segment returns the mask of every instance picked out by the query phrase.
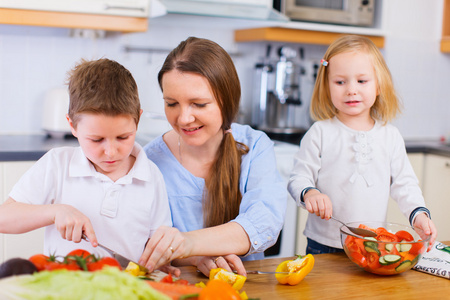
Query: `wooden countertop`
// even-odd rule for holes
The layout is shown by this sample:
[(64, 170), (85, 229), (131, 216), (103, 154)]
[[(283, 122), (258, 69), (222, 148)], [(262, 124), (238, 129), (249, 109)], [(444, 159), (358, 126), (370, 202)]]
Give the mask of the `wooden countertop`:
[[(396, 275), (388, 276), (380, 276), (364, 271), (351, 262), (343, 252), (339, 254), (327, 254), (315, 255), (315, 266), (300, 284), (293, 286), (282, 285), (277, 282), (274, 275), (249, 275), (242, 290), (246, 292), (249, 298), (270, 299), (385, 299), (407, 300), (424, 298), (425, 299), (446, 299), (450, 293), (450, 283), (448, 279), (413, 270)], [(277, 265), (288, 258), (275, 258), (246, 262), (244, 264), (247, 270), (274, 271)], [(181, 267), (182, 273), (181, 277), (193, 283), (202, 281), (206, 283), (208, 279), (196, 271), (195, 267)], [(450, 242), (443, 242), (449, 246)]]

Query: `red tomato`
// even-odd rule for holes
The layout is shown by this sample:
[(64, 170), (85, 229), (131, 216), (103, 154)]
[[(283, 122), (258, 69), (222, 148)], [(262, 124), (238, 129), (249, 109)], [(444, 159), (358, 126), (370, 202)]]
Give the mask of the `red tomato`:
[(423, 244), (421, 243), (411, 243), (412, 247), (409, 251), (410, 254), (416, 255), (420, 253), (420, 254), (424, 252), (425, 250), (425, 248)]
[(373, 252), (369, 252), (367, 255), (367, 265), (371, 270), (376, 269), (380, 267), (381, 266), (379, 262), (379, 258), (378, 254)]
[(367, 260), (365, 256), (358, 252), (354, 252), (350, 254), (353, 261), (363, 268), (367, 266)]
[(375, 229), (363, 224), (360, 224), (358, 227), (362, 229), (365, 229), (370, 230), (374, 232), (376, 232), (376, 229)]
[(398, 240), (396, 235), (391, 233), (387, 231), (383, 231), (385, 232), (379, 232), (376, 238), (378, 241), (385, 242), (397, 242)]
[(177, 279), (179, 280), (176, 280), (172, 283), (176, 284), (185, 285), (189, 285), (189, 282), (187, 280), (181, 279)]
[(50, 259), (50, 257), (43, 254), (38, 254), (31, 256), (29, 259), (36, 267), (38, 271), (40, 271), (45, 270), (46, 266), (51, 262)]
[(91, 255), (90, 252), (87, 251), (83, 249), (78, 249), (74, 250), (68, 253), (67, 256), (78, 256), (84, 258), (85, 258), (90, 255)]
[(175, 282), (173, 280), (173, 278), (171, 274), (169, 274), (167, 275), (160, 280), (160, 282), (171, 283)]
[(414, 240), (413, 236), (408, 232), (404, 230), (399, 230), (401, 231), (397, 231), (395, 234), (400, 242), (404, 240), (409, 242)]
[(377, 234), (378, 235), (382, 233), (387, 232), (387, 230), (383, 227), (378, 227), (378, 229), (377, 227), (375, 231)]
[(87, 267), (88, 271), (95, 271), (103, 269), (106, 266), (116, 267), (120, 269), (121, 270), (122, 269), (119, 263), (115, 258), (109, 257), (103, 257), (103, 258), (92, 260), (94, 261), (88, 262)]

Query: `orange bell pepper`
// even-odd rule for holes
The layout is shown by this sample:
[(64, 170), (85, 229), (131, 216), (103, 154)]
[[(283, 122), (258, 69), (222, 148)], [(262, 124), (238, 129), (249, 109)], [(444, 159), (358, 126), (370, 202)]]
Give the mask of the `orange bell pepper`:
[(205, 288), (203, 288), (199, 295), (198, 299), (201, 300), (241, 300), (241, 297), (237, 291), (224, 281), (219, 279), (214, 279), (208, 281)]
[(275, 272), (290, 272), (287, 274), (275, 274), (276, 278), (280, 284), (296, 285), (301, 282), (304, 278), (312, 269), (314, 265), (314, 258), (311, 254), (307, 254), (309, 255), (303, 256), (299, 255), (295, 260), (287, 260), (278, 265)]

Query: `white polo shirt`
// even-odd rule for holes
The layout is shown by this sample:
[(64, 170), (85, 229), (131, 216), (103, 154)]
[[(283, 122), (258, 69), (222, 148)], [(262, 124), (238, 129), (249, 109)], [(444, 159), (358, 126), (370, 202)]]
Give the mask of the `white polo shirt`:
[[(96, 171), (93, 165), (85, 156), (80, 147), (63, 147), (50, 150), (21, 178), (13, 188), (9, 196), (16, 201), (31, 204), (68, 204), (76, 208), (89, 218), (96, 234), (98, 242), (135, 261), (139, 259), (145, 247), (147, 240), (160, 225), (172, 226), (171, 216), (164, 181), (161, 173), (155, 164), (148, 159), (141, 146), (136, 142), (131, 154), (137, 158), (134, 165), (127, 175), (114, 182), (108, 177)], [(109, 254), (98, 248), (94, 249), (88, 242), (75, 243), (62, 238), (54, 225), (46, 227), (44, 249), (45, 254), (65, 255), (72, 250), (80, 248), (105, 256)]]

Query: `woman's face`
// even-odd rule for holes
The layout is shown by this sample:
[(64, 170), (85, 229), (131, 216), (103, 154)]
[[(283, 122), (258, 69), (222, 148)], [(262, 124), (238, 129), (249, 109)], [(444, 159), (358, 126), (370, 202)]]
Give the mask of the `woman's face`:
[(168, 120), (174, 130), (178, 133), (185, 143), (191, 146), (202, 146), (211, 143), (220, 143), (223, 136), (222, 128), (223, 121), (220, 109), (211, 89), (210, 85), (206, 78), (200, 75), (193, 73), (182, 73), (176, 70), (172, 70), (164, 74), (162, 78), (162, 84), (163, 96), (165, 103), (165, 113)]

